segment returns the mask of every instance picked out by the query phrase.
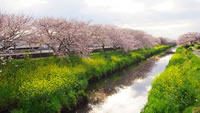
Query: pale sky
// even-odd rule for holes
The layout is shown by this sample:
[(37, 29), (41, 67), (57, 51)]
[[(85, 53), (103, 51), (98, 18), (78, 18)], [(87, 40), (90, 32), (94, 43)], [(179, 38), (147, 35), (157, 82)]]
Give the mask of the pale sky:
[(171, 39), (176, 39), (180, 35), (187, 32), (200, 32), (200, 0), (0, 0), (0, 11), (3, 12), (21, 14), (26, 14), (33, 17), (38, 18), (47, 16), (54, 17), (63, 17), (69, 19), (76, 19), (84, 21), (91, 21), (95, 24), (112, 24), (120, 26), (125, 27), (136, 29), (143, 30), (155, 36), (163, 36), (168, 37)]

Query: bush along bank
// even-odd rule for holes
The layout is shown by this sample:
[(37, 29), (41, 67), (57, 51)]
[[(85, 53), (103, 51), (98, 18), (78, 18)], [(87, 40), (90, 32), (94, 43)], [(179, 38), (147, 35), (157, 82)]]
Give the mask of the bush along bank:
[(148, 101), (144, 108), (142, 112), (145, 113), (195, 113), (199, 113), (200, 111), (200, 58), (196, 56), (192, 53), (192, 50), (188, 48), (188, 49), (181, 47), (179, 47), (176, 52), (171, 59), (165, 71), (156, 77), (153, 82), (151, 90), (149, 92), (148, 97)]
[(86, 96), (85, 91), (88, 85), (88, 81), (95, 78), (100, 78), (107, 73), (124, 67), (124, 66), (132, 64), (132, 63), (147, 59), (149, 57), (164, 51), (172, 46), (157, 46), (151, 49), (140, 49), (126, 53), (119, 51), (110, 51), (99, 53), (94, 53), (86, 58), (81, 58), (77, 56), (71, 56), (68, 58), (63, 58), (53, 57), (37, 59), (11, 60), (5, 62), (1, 62), (0, 68), (2, 69), (0, 75), (0, 111), (2, 112), (5, 110), (9, 109), (10, 112), (15, 113), (50, 113), (61, 112), (62, 107), (69, 109), (76, 105), (82, 98)]
[(200, 45), (197, 45), (196, 43), (195, 47), (196, 49), (200, 49)]

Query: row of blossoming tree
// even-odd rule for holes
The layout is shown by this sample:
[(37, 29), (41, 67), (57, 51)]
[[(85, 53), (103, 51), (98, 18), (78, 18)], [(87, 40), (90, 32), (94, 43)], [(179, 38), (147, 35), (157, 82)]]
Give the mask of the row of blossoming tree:
[(66, 56), (72, 54), (72, 53), (86, 55), (90, 53), (91, 51), (89, 48), (96, 46), (100, 47), (104, 51), (105, 46), (109, 46), (115, 48), (121, 49), (125, 51), (133, 50), (138, 48), (151, 47), (161, 44), (162, 40), (169, 41), (164, 38), (156, 38), (151, 35), (139, 30), (135, 30), (127, 28), (121, 28), (113, 25), (109, 25), (91, 24), (88, 22), (79, 21), (75, 20), (69, 20), (62, 18), (44, 17), (46, 18), (36, 19), (24, 15), (6, 14), (0, 13), (0, 51), (4, 53), (9, 49), (7, 48), (19, 46), (20, 42), (25, 42), (32, 43), (41, 44), (41, 43), (46, 45), (53, 50), (53, 54), (61, 56)]
[(180, 36), (178, 40), (177, 41), (178, 45), (182, 45), (187, 44), (197, 43), (200, 42), (200, 32), (189, 32), (187, 33), (186, 33)]

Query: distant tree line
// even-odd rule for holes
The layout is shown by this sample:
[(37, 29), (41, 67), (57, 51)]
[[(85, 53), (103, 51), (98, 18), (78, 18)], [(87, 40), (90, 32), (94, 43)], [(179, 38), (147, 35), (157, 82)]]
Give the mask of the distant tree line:
[(177, 41), (178, 46), (179, 45), (190, 44), (195, 43), (199, 43), (200, 41), (200, 33), (198, 32), (189, 32), (187, 33), (186, 33), (180, 36), (178, 40)]
[(156, 45), (172, 43), (172, 41), (166, 38), (157, 38), (143, 31), (139, 30), (135, 30), (127, 28), (122, 28), (117, 26), (111, 25), (91, 24), (90, 22), (86, 22), (74, 20), (68, 20), (64, 18), (60, 18), (46, 17), (38, 19), (35, 19), (31, 17), (23, 15), (8, 14), (4, 13), (0, 13), (0, 52), (6, 53), (10, 47), (14, 47), (14, 48), (20, 44), (20, 42), (24, 41), (28, 43), (44, 44), (53, 50), (54, 54), (60, 56), (67, 56), (73, 53), (74, 54), (87, 55), (92, 51), (88, 48), (91, 47), (98, 46), (104, 51), (105, 46), (112, 46), (110, 47), (121, 49), (125, 51), (133, 50), (139, 48), (149, 47), (150, 48)]

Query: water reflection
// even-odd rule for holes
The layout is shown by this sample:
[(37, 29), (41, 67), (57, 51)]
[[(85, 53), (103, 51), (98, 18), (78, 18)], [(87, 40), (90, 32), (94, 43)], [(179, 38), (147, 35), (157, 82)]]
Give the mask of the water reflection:
[(147, 101), (147, 94), (151, 87), (151, 84), (152, 80), (155, 76), (163, 71), (168, 63), (172, 55), (167, 55), (160, 58), (153, 58), (144, 63), (137, 67), (133, 66), (119, 73), (112, 75), (112, 77), (108, 78), (106, 78), (97, 83), (93, 84), (93, 86), (89, 89), (90, 93), (90, 96), (88, 105), (76, 111), (76, 113), (123, 113), (121, 112), (128, 113), (139, 113), (142, 108)]
[(169, 50), (172, 52), (176, 52), (176, 49), (179, 47), (177, 46)]

